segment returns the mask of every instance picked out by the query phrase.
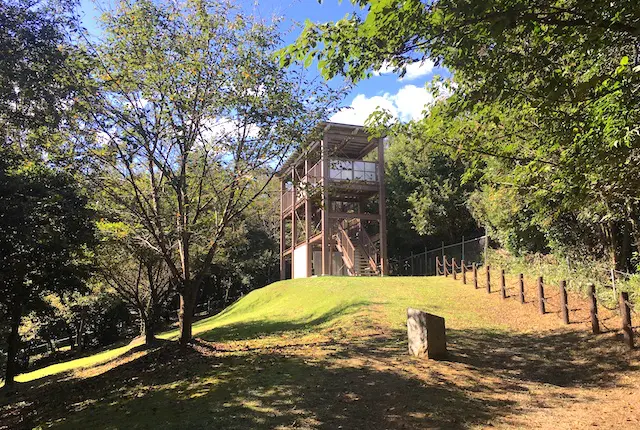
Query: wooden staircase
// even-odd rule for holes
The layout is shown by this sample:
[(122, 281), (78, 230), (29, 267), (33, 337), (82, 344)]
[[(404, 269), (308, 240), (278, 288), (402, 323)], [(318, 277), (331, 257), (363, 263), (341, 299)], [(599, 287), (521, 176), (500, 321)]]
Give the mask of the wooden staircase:
[(380, 276), (379, 266), (377, 262), (377, 250), (375, 245), (364, 230), (359, 228), (357, 229), (351, 228), (347, 230), (339, 223), (338, 231), (334, 236), (336, 247), (342, 256), (342, 259), (350, 276)]

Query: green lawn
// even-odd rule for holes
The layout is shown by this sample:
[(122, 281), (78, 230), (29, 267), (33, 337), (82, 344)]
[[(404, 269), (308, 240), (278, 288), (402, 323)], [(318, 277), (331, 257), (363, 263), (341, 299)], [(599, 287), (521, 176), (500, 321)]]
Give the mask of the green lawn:
[[(252, 292), (220, 314), (199, 321), (194, 325), (193, 334), (206, 340), (227, 339), (244, 339), (267, 334), (275, 335), (294, 330), (297, 332), (331, 326), (337, 329), (349, 327), (355, 318), (364, 314), (370, 317), (374, 309), (380, 310), (378, 319), (383, 318), (389, 325), (397, 328), (404, 324), (406, 307), (420, 305), (426, 310), (442, 315), (448, 319), (478, 325), (483, 324), (498, 328), (501, 324), (493, 324), (470, 305), (460, 313), (462, 304), (455, 302), (455, 295), (447, 294), (446, 287), (452, 281), (442, 278), (429, 278), (429, 288), (425, 288), (425, 278), (417, 277), (387, 278), (325, 277), (279, 282)], [(53, 365), (20, 375), (15, 379), (19, 382), (26, 382), (67, 371), (92, 366), (112, 360), (139, 345), (134, 343), (98, 353), (93, 355)], [(179, 334), (176, 329), (159, 334), (160, 339), (177, 340)]]
[[(132, 344), (21, 375), (18, 396), (0, 405), (0, 428), (193, 429), (296, 429), (455, 428), (516, 427), (557, 428), (558, 422), (567, 423), (563, 429), (603, 424), (619, 428), (640, 426), (640, 415), (630, 420), (616, 411), (629, 409), (627, 393), (640, 388), (638, 355), (629, 355), (614, 334), (591, 336), (578, 325), (564, 329), (555, 314), (540, 316), (533, 302), (523, 305), (451, 279), (430, 277), (376, 278), (323, 277), (279, 282), (251, 293), (220, 314), (200, 321), (193, 326), (197, 341), (186, 350), (176, 347), (177, 330), (160, 334), (166, 341), (149, 350)], [(416, 359), (406, 354), (406, 307), (416, 307), (445, 317), (450, 358), (443, 361)]]

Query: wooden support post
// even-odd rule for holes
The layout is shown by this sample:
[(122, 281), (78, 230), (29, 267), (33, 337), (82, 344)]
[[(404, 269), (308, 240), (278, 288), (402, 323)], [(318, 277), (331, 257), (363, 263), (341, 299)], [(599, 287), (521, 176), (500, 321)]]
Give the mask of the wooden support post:
[(321, 275), (330, 275), (331, 246), (330, 239), (330, 219), (329, 184), (330, 161), (329, 156), (329, 142), (327, 138), (323, 137), (321, 144), (321, 163), (322, 168), (321, 179), (321, 184), (322, 198), (321, 202), (322, 206), (321, 217), (322, 239), (322, 266)]
[(285, 190), (285, 185), (284, 180), (282, 177), (280, 180), (280, 215), (279, 219), (280, 229), (280, 280), (284, 280), (286, 276), (285, 266), (285, 262), (284, 253), (286, 249), (286, 237), (285, 230), (286, 226), (283, 211), (284, 213), (284, 204), (283, 202)]
[(466, 269), (465, 262), (466, 261), (462, 260), (461, 261), (462, 278), (463, 284), (466, 284)]
[(537, 287), (538, 285), (538, 287), (539, 309), (541, 314), (545, 314), (546, 313), (545, 304), (544, 292), (543, 277), (539, 277)]
[(292, 202), (291, 219), (292, 225), (291, 229), (292, 233), (292, 241), (291, 262), (291, 278), (294, 278), (296, 264), (295, 257), (295, 252), (298, 238), (297, 233), (298, 226), (297, 225), (297, 213), (296, 209), (298, 189), (298, 185), (296, 182), (296, 165), (294, 165), (291, 170), (292, 190)]
[(435, 264), (436, 276), (439, 276), (440, 274), (440, 262), (438, 256), (436, 256), (435, 259)]
[(564, 324), (569, 324), (569, 314), (568, 299), (566, 287), (566, 281), (562, 280), (560, 283), (560, 291), (561, 307), (561, 311)]
[(486, 285), (487, 293), (491, 293), (491, 289), (490, 274), (490, 267), (488, 264), (486, 267), (486, 279), (487, 287)]
[(506, 284), (505, 273), (504, 269), (501, 269), (501, 295), (502, 299), (506, 299), (507, 297), (506, 288)]
[(477, 264), (475, 263), (473, 263), (473, 275), (474, 289), (478, 289), (478, 285), (477, 268)]
[(387, 248), (387, 231), (386, 208), (386, 196), (385, 173), (384, 140), (385, 139), (379, 138), (378, 141), (378, 166), (377, 164), (378, 171), (377, 173), (379, 185), (379, 224), (380, 246), (380, 256), (381, 276), (386, 276), (389, 274)]
[(600, 329), (599, 320), (597, 308), (597, 299), (595, 286), (592, 282), (589, 286), (589, 292), (591, 305), (590, 307), (591, 325), (593, 334), (600, 334)]
[(624, 339), (625, 344), (631, 349), (635, 348), (634, 347), (634, 343), (632, 327), (631, 316), (631, 309), (629, 305), (629, 297), (627, 292), (620, 292), (619, 299), (620, 312), (622, 319), (622, 327)]
[(443, 264), (444, 276), (447, 277), (448, 277), (448, 273), (447, 262), (446, 256), (443, 256)]
[(520, 273), (519, 276), (519, 293), (520, 303), (523, 304), (525, 303), (524, 286), (524, 278), (522, 273)]
[(312, 229), (311, 222), (311, 202), (309, 193), (311, 192), (309, 186), (310, 182), (309, 173), (309, 161), (308, 154), (304, 164), (306, 181), (304, 192), (305, 226), (306, 258), (307, 262), (306, 267), (307, 277), (311, 277), (313, 274), (312, 260), (313, 258), (312, 249), (310, 241), (311, 229)]
[(453, 280), (455, 280), (457, 279), (457, 275), (456, 266), (455, 258), (452, 258), (452, 262), (451, 264)]

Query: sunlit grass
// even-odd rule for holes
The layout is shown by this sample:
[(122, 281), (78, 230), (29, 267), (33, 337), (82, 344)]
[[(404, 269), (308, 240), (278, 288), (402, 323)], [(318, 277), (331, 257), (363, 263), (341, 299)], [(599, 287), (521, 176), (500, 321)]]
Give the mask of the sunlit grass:
[(91, 366), (105, 362), (117, 357), (125, 353), (135, 346), (134, 343), (121, 347), (104, 351), (97, 354), (73, 360), (52, 365), (30, 372), (19, 375), (15, 378), (17, 382), (26, 382), (48, 376), (72, 370)]
[[(478, 311), (473, 302), (459, 302), (459, 292), (454, 291), (461, 286), (449, 279), (432, 277), (372, 278), (332, 277), (322, 277), (279, 282), (252, 292), (218, 315), (201, 320), (194, 324), (193, 334), (208, 340), (230, 340), (260, 338), (268, 343), (267, 337), (279, 339), (295, 332), (297, 336), (302, 332), (310, 336), (327, 327), (334, 331), (353, 331), (362, 328), (363, 321), (375, 322), (379, 325), (397, 329), (402, 328), (405, 323), (406, 307), (415, 306), (439, 314), (458, 326), (478, 326), (502, 328)], [(85, 357), (53, 365), (20, 375), (15, 379), (19, 382), (26, 382), (63, 372), (94, 366), (121, 356), (139, 344), (138, 342)], [(180, 331), (175, 329), (157, 335), (161, 340), (177, 340)]]

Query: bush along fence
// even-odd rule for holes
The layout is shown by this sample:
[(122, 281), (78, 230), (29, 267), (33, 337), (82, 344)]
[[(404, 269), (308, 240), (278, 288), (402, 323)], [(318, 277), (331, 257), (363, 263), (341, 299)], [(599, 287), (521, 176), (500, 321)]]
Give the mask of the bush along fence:
[[(527, 290), (524, 276), (521, 272), (515, 278), (515, 282), (508, 282), (505, 270), (493, 271), (490, 265), (481, 266), (476, 262), (469, 264), (465, 261), (445, 256), (435, 258), (436, 276), (451, 276), (454, 280), (461, 279), (463, 284), (472, 283), (475, 289), (485, 288), (488, 293), (499, 292), (503, 300), (509, 297), (509, 291), (516, 290), (516, 296), (521, 304), (527, 303)], [(612, 271), (612, 283), (610, 287), (617, 302), (617, 307), (608, 307), (606, 302), (598, 299), (595, 284), (589, 284), (587, 301), (589, 308), (589, 315), (586, 319), (590, 322), (591, 330), (595, 335), (601, 333), (601, 327), (608, 331), (613, 330), (605, 325), (605, 321), (614, 318), (619, 315), (624, 342), (630, 350), (634, 348), (634, 336), (632, 322), (632, 316), (639, 317), (637, 304), (632, 303), (629, 298), (629, 293), (624, 291), (616, 291), (615, 278)], [(565, 324), (584, 321), (572, 321), (571, 314), (581, 309), (572, 309), (569, 304), (566, 281), (561, 281), (556, 285), (547, 285), (542, 277), (538, 277), (535, 284), (535, 298), (528, 303), (535, 303), (541, 314), (551, 313), (549, 307), (554, 305)], [(601, 314), (602, 307), (611, 312), (611, 316), (602, 319)], [(497, 282), (492, 280), (492, 274), (497, 274)], [(557, 293), (551, 293), (552, 289), (556, 289)]]
[(437, 267), (436, 259), (442, 259), (446, 256), (453, 257), (459, 260), (483, 262), (486, 260), (487, 246), (487, 236), (481, 236), (469, 239), (462, 237), (460, 242), (446, 245), (443, 242), (441, 246), (430, 250), (426, 250), (422, 253), (414, 254), (404, 259), (390, 262), (393, 275), (406, 276), (432, 276), (436, 275)]

